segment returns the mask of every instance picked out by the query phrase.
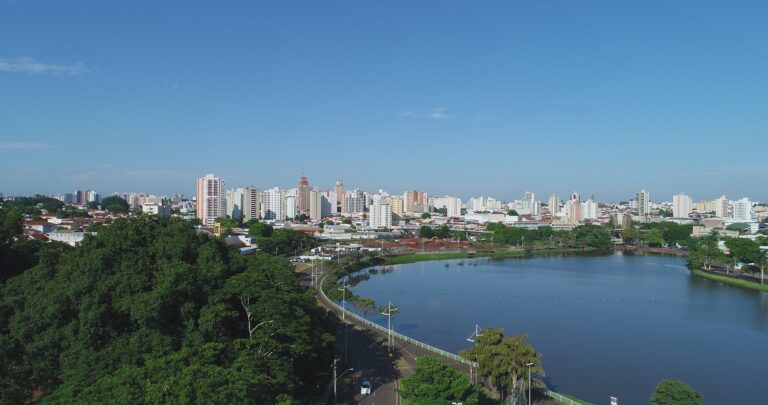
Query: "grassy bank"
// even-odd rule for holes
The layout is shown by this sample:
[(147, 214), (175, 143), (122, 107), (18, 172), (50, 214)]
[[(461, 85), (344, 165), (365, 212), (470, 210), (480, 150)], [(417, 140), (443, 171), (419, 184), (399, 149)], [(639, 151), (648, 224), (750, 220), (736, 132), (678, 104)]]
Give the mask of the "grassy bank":
[(560, 248), (562, 249), (518, 250), (499, 250), (492, 252), (479, 252), (471, 254), (464, 252), (433, 252), (409, 254), (398, 256), (390, 256), (385, 258), (385, 264), (389, 265), (413, 263), (415, 262), (458, 259), (479, 257), (502, 258), (530, 257), (535, 256), (570, 255), (592, 254), (599, 253), (595, 249), (571, 248)]
[(692, 273), (705, 278), (715, 281), (744, 288), (752, 289), (754, 290), (768, 292), (768, 284), (761, 284), (745, 280), (728, 277), (707, 272), (703, 270), (693, 269)]

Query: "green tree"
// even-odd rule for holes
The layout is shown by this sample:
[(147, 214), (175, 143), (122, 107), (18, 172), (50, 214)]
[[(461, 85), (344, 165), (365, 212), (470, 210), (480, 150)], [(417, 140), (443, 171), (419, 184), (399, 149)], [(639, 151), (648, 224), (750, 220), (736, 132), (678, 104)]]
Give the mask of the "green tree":
[(508, 216), (519, 216), (518, 212), (515, 210), (509, 210), (507, 213)]
[(429, 226), (424, 225), (420, 227), (419, 232), (419, 237), (424, 238), (431, 238), (435, 236), (435, 233), (433, 229)]
[[(470, 349), (460, 352), (461, 356), (478, 363), (478, 373), (489, 378), (492, 385), (502, 392), (502, 397), (506, 398), (513, 390), (523, 389), (524, 384), (520, 381), (528, 371), (527, 364), (532, 363), (531, 372), (543, 376), (544, 371), (541, 365), (540, 356), (531, 346), (525, 343), (526, 334), (506, 338), (503, 334), (503, 329), (493, 328), (481, 329), (476, 341), (476, 345)], [(534, 385), (541, 386), (542, 382), (534, 381)]]
[(678, 380), (663, 380), (657, 384), (655, 392), (650, 396), (650, 403), (653, 405), (699, 405), (703, 404), (702, 395), (683, 382)]
[(249, 234), (253, 237), (257, 238), (262, 237), (269, 237), (273, 235), (274, 229), (271, 225), (260, 222), (256, 222), (249, 226)]
[(432, 217), (430, 213), (422, 213), (421, 215), (421, 219), (431, 219), (431, 217)]
[(476, 405), (479, 400), (479, 389), (470, 384), (468, 377), (464, 374), (432, 357), (420, 357), (417, 361), (417, 365), (412, 375), (401, 379), (399, 394), (410, 404), (418, 405), (449, 404), (455, 402), (461, 402), (466, 405)]
[(94, 210), (99, 208), (99, 203), (96, 202), (96, 201), (92, 201), (88, 203), (87, 206), (88, 209)]
[(115, 213), (120, 212), (125, 213), (129, 212), (130, 208), (129, 204), (122, 198), (118, 196), (110, 196), (105, 198), (101, 201), (101, 205), (104, 210)]
[(760, 246), (757, 242), (743, 238), (726, 238), (725, 243), (732, 257), (744, 263), (757, 263), (764, 255), (760, 248)]
[(123, 402), (128, 403), (163, 402), (246, 402), (270, 404), (296, 396), (307, 395), (316, 383), (318, 373), (327, 369), (332, 357), (332, 327), (314, 304), (312, 296), (299, 286), (287, 259), (267, 255), (243, 256), (219, 239), (198, 233), (189, 222), (174, 218), (145, 216), (118, 220), (95, 235), (88, 235), (78, 248), (57, 251), (44, 248), (37, 251), (37, 265), (0, 285), (0, 402), (23, 403), (42, 393), (46, 402), (79, 403)]

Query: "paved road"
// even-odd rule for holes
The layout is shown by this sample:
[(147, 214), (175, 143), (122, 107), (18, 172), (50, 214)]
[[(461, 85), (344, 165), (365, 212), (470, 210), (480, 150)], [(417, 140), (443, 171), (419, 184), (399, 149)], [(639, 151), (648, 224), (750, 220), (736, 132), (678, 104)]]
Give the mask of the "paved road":
[[(347, 365), (343, 368), (354, 367), (353, 380), (353, 386), (355, 403), (369, 405), (399, 405), (399, 399), (395, 391), (397, 387), (397, 372), (388, 358), (382, 341), (378, 340), (375, 336), (350, 324), (342, 324), (337, 331), (337, 357), (342, 360), (340, 364), (344, 363), (345, 357)], [(360, 394), (360, 384), (364, 378), (369, 380), (372, 385), (372, 393), (366, 396)]]

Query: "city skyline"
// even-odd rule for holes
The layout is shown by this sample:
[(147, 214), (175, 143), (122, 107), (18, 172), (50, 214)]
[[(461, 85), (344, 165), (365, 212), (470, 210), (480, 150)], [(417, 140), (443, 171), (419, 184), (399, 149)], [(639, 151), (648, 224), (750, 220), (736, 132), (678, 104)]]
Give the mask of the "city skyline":
[[(574, 190), (606, 200), (625, 200), (642, 188), (670, 197), (683, 190), (695, 199), (729, 195), (768, 201), (768, 191), (762, 186), (768, 167), (764, 158), (768, 82), (763, 80), (768, 54), (760, 39), (768, 36), (768, 27), (762, 21), (768, 6), (759, 2), (723, 5), (687, 1), (617, 4), (558, 2), (550, 4), (491, 2), (483, 5), (429, 2), (261, 4), (246, 3), (217, 7), (179, 3), (134, 2), (103, 8), (96, 2), (0, 2), (0, 36), (11, 38), (0, 52), (0, 192), (7, 194), (57, 193), (83, 186), (103, 191), (142, 190), (156, 194), (193, 193), (188, 180), (212, 171), (236, 185), (292, 185), (301, 174), (330, 189), (339, 177), (349, 186), (368, 189), (427, 190), (435, 194), (492, 195), (509, 200), (527, 191), (567, 195)], [(32, 30), (40, 35), (17, 35)]]

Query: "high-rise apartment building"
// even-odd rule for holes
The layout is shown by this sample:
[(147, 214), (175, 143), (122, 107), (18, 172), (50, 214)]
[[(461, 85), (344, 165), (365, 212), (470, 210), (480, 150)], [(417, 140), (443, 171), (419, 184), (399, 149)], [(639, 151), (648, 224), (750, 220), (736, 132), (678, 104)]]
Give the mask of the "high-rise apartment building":
[(343, 181), (339, 179), (335, 184), (335, 191), (337, 200), (336, 205), (333, 210), (335, 212), (346, 212), (345, 201), (345, 193)]
[(309, 195), (310, 205), (309, 210), (309, 214), (310, 220), (315, 221), (320, 221), (322, 214), (322, 193), (315, 189), (311, 189)]
[(461, 199), (455, 197), (451, 197), (447, 196), (445, 202), (446, 216), (451, 217), (461, 217), (461, 208), (462, 204)]
[(391, 209), (392, 213), (392, 219), (393, 223), (398, 223), (403, 216), (403, 199), (399, 196), (391, 196), (384, 199), (389, 205)]
[(335, 191), (327, 190), (322, 193), (322, 202), (321, 217), (328, 217), (337, 214), (338, 202), (338, 197)]
[(593, 195), (593, 197), (585, 201), (582, 205), (582, 220), (596, 220), (598, 217), (598, 205)]
[(237, 219), (242, 218), (243, 214), (243, 206), (244, 188), (234, 188), (236, 189), (227, 190), (226, 195), (226, 215), (233, 219)]
[(673, 196), (673, 217), (678, 218), (688, 218), (692, 211), (692, 207), (693, 203), (692, 198), (684, 193), (680, 193)]
[(259, 219), (261, 215), (262, 196), (260, 191), (254, 187), (247, 187), (243, 190), (242, 205), (242, 210), (243, 220), (246, 222)]
[(225, 194), (225, 182), (211, 173), (201, 178), (197, 179), (196, 198), (197, 209), (196, 211), (197, 217), (203, 225), (209, 226), (215, 223), (216, 218), (222, 217), (226, 215)]
[(297, 193), (297, 202), (299, 213), (308, 213), (310, 208), (310, 204), (309, 195), (310, 191), (307, 177), (303, 176), (300, 179), (299, 185)]
[(578, 193), (574, 192), (571, 196), (569, 200), (566, 204), (566, 213), (570, 222), (574, 223), (578, 223), (582, 221), (583, 217), (582, 206), (579, 195)]
[(296, 195), (285, 195), (285, 205), (284, 203), (285, 211), (285, 218), (290, 220), (294, 219), (299, 216), (298, 209), (296, 201)]
[(355, 190), (347, 192), (345, 199), (345, 208), (347, 209), (347, 213), (363, 213), (365, 208), (365, 197), (362, 191), (356, 188)]
[(752, 213), (751, 211), (752, 205), (749, 199), (745, 197), (733, 203), (733, 213), (732, 217), (734, 221), (752, 222)]
[(369, 226), (372, 228), (390, 228), (392, 225), (392, 212), (391, 208), (387, 202), (379, 201), (371, 205), (369, 215)]
[(558, 196), (554, 194), (553, 194), (549, 197), (548, 202), (548, 208), (551, 215), (559, 214), (560, 210), (560, 200)]
[(715, 200), (715, 214), (717, 217), (724, 218), (728, 216), (729, 210), (729, 200), (723, 195)]
[(407, 191), (403, 194), (404, 208), (404, 212), (415, 213), (423, 212), (426, 206), (428, 201), (428, 197), (427, 193), (413, 190), (414, 191)]
[(268, 219), (281, 221), (285, 219), (285, 195), (283, 191), (276, 187), (265, 191), (264, 197), (266, 205), (266, 210), (264, 218)]
[(650, 194), (647, 190), (642, 190), (636, 194), (636, 198), (638, 214), (640, 216), (650, 216), (651, 212), (650, 203)]

